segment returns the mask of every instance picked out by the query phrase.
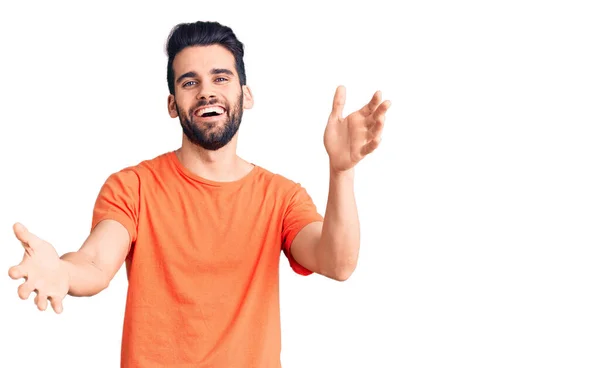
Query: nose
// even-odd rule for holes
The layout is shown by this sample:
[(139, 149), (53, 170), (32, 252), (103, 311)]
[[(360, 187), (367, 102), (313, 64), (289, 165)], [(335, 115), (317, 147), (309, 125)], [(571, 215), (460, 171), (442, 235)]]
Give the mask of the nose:
[(197, 100), (207, 99), (208, 100), (215, 98), (216, 98), (216, 96), (212, 90), (211, 87), (204, 84), (202, 84), (199, 89), (198, 93), (196, 97)]

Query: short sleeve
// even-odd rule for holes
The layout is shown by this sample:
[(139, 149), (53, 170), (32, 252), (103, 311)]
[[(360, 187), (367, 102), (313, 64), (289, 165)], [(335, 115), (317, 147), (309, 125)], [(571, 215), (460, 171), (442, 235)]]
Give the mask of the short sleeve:
[(292, 269), (297, 273), (301, 275), (310, 275), (312, 272), (301, 265), (293, 259), (290, 249), (293, 241), (297, 234), (307, 225), (313, 222), (323, 221), (323, 217), (319, 214), (315, 205), (306, 190), (297, 183), (289, 196), (283, 220), (282, 239), (282, 249), (289, 262)]
[(131, 169), (125, 169), (109, 176), (101, 188), (94, 206), (92, 222), (92, 230), (100, 222), (108, 219), (116, 221), (120, 223), (126, 228), (129, 233), (131, 243), (135, 242), (137, 235), (137, 230), (139, 207), (139, 194), (140, 182), (139, 177), (135, 171)]

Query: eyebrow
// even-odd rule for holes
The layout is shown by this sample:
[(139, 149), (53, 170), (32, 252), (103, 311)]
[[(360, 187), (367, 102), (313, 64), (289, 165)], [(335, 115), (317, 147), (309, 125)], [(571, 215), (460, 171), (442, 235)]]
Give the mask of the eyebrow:
[[(234, 74), (231, 70), (224, 68), (214, 68), (212, 69), (211, 69), (210, 73), (214, 75), (219, 74), (225, 74), (230, 76), (234, 76)], [(176, 82), (178, 83), (182, 81), (183, 79), (188, 78), (194, 78), (198, 77), (198, 73), (191, 71), (190, 71), (183, 74), (177, 78)]]
[(215, 75), (216, 74), (225, 74), (231, 76), (235, 75), (234, 74), (231, 70), (224, 68), (214, 68), (211, 70), (211, 74)]

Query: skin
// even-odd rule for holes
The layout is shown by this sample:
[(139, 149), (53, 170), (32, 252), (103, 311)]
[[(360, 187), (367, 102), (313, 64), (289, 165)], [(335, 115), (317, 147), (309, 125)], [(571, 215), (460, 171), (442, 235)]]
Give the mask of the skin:
[[(174, 58), (173, 67), (175, 78), (175, 86), (174, 95), (168, 96), (168, 109), (170, 117), (184, 119), (189, 118), (189, 111), (194, 109), (201, 101), (210, 102), (214, 100), (234, 107), (238, 102), (241, 95), (243, 99), (242, 104), (243, 110), (252, 108), (254, 103), (251, 91), (248, 86), (241, 86), (235, 67), (235, 59), (229, 51), (220, 45), (190, 47), (183, 50)], [(239, 157), (236, 152), (238, 135), (237, 132), (228, 144), (217, 150), (208, 150), (193, 143), (187, 135), (183, 133), (182, 146), (176, 153), (182, 164), (198, 175), (214, 181), (234, 181), (244, 176), (252, 170), (252, 165)], [(227, 117), (224, 116), (213, 125), (204, 127), (198, 121), (194, 122), (199, 129), (208, 133), (217, 133), (227, 125)], [(213, 74), (213, 70), (229, 70), (233, 75), (222, 73)], [(191, 73), (196, 74), (179, 80), (183, 76)], [(234, 113), (230, 108), (226, 114)]]
[[(233, 55), (226, 49), (218, 45), (189, 47), (181, 51), (174, 59), (175, 88), (174, 95), (169, 95), (167, 105), (170, 117), (179, 119), (183, 131), (181, 147), (176, 151), (177, 157), (186, 168), (200, 176), (213, 181), (235, 181), (247, 175), (253, 169), (253, 165), (239, 157), (236, 152), (239, 125), (243, 110), (252, 108), (254, 101), (249, 86), (240, 86)], [(291, 254), (301, 265), (314, 272), (335, 280), (347, 280), (356, 268), (360, 244), (359, 222), (354, 193), (354, 167), (366, 156), (373, 152), (379, 145), (386, 113), (391, 105), (390, 101), (381, 102), (381, 92), (377, 91), (364, 107), (344, 117), (345, 88), (341, 86), (336, 89), (332, 109), (324, 133), (324, 144), (330, 160), (329, 196), (323, 222), (311, 223), (299, 232), (291, 246)], [(105, 289), (123, 264), (130, 248), (129, 234), (121, 224), (112, 220), (104, 220), (96, 226), (78, 251), (59, 256), (52, 245), (29, 231), (23, 224), (16, 223), (12, 229), (25, 250), (22, 261), (9, 269), (9, 276), (15, 280), (26, 279), (18, 288), (19, 297), (26, 300), (33, 291), (37, 295), (34, 302), (40, 310), (46, 310), (49, 302), (56, 313), (62, 313), (64, 296), (92, 296)], [(217, 104), (225, 108), (225, 114), (206, 122), (192, 114), (195, 109), (208, 105)]]
[(330, 171), (329, 192), (324, 221), (310, 224), (300, 231), (292, 243), (291, 252), (296, 261), (308, 269), (335, 280), (344, 281), (350, 277), (357, 265), (360, 241), (359, 221), (354, 192), (354, 167), (365, 157), (370, 154), (379, 146), (385, 118), (385, 114), (391, 105), (389, 100), (381, 102), (381, 92), (377, 91), (365, 106), (345, 117), (342, 116), (346, 94), (345, 87), (339, 86), (335, 92), (332, 110), (324, 134), (324, 144), (330, 160)]

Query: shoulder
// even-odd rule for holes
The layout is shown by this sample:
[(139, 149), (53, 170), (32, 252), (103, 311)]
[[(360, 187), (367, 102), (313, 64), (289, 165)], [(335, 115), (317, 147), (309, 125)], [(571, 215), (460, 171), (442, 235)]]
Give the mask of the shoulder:
[(165, 172), (168, 167), (170, 158), (170, 152), (167, 152), (146, 160), (141, 161), (112, 172), (108, 175), (107, 182), (113, 182), (115, 181), (120, 182), (126, 185), (140, 185), (141, 182), (147, 182)]
[(255, 164), (256, 176), (256, 181), (262, 184), (266, 193), (271, 193), (287, 202), (300, 193), (305, 191), (304, 187), (297, 181), (278, 173), (273, 172)]
[(134, 173), (141, 177), (151, 175), (154, 173), (164, 171), (171, 163), (171, 159), (172, 152), (166, 152), (151, 158), (143, 160), (131, 165), (123, 167), (123, 168), (113, 173), (112, 175), (119, 174), (126, 175), (130, 175)]
[(255, 165), (256, 174), (257, 180), (272, 187), (272, 188), (277, 189), (280, 191), (287, 192), (291, 190), (300, 185), (298, 182), (294, 181), (287, 177), (277, 173), (271, 171), (261, 166)]

